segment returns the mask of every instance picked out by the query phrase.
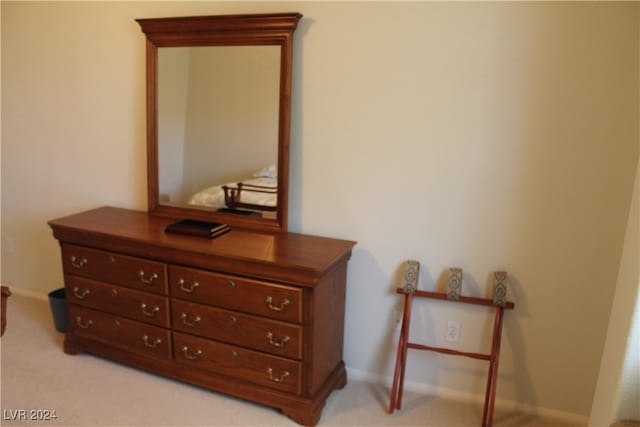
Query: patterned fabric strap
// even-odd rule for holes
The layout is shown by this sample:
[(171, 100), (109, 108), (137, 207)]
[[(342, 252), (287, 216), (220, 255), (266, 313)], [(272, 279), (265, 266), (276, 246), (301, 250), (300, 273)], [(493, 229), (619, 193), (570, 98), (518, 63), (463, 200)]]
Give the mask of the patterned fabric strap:
[(493, 303), (499, 306), (503, 306), (506, 304), (507, 290), (506, 280), (507, 276), (507, 272), (503, 271), (498, 271), (494, 273), (495, 282), (493, 298)]
[(403, 277), (403, 283), (402, 287), (405, 294), (413, 294), (417, 288), (419, 273), (420, 263), (417, 261), (413, 261), (411, 260), (406, 262), (405, 269)]
[(460, 268), (449, 268), (449, 276), (447, 284), (447, 298), (453, 300), (457, 300), (460, 298), (462, 291), (462, 280), (463, 270)]

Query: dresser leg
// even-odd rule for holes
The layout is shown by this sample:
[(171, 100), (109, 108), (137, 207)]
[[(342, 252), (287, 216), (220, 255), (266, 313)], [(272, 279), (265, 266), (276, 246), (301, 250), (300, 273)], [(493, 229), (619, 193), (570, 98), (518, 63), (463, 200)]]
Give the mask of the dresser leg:
[(335, 389), (342, 389), (346, 386), (347, 382), (347, 374), (345, 369), (343, 369), (340, 374), (339, 378), (337, 380), (335, 387)]
[(295, 422), (301, 425), (308, 426), (315, 426), (319, 421), (326, 402), (332, 391), (344, 388), (347, 383), (347, 373), (343, 362), (341, 362), (325, 384), (325, 385), (315, 398), (310, 401), (306, 401), (298, 405), (291, 407), (285, 407), (281, 409), (283, 414), (287, 416)]
[(66, 336), (64, 341), (63, 348), (65, 353), (69, 355), (75, 355), (79, 354), (83, 352), (83, 348), (75, 343), (67, 336)]
[(323, 404), (320, 408), (315, 409), (311, 409), (307, 411), (303, 411), (287, 408), (283, 408), (282, 412), (296, 423), (304, 426), (308, 426), (312, 427), (316, 425), (320, 419), (322, 410), (324, 406)]

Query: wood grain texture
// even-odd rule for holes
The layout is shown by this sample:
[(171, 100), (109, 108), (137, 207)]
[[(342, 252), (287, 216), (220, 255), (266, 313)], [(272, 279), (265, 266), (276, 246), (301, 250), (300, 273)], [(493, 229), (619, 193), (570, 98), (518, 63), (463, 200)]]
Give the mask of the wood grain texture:
[(349, 258), (355, 242), (293, 233), (261, 233), (235, 227), (229, 232), (212, 240), (164, 233), (164, 228), (173, 221), (168, 218), (149, 216), (146, 212), (110, 207), (102, 207), (48, 222), (58, 240), (98, 249), (105, 248), (126, 254), (210, 270), (302, 286), (313, 286), (326, 274)]
[(313, 425), (319, 421), (326, 399), (333, 390), (346, 384), (346, 369), (342, 360), (347, 266), (355, 242), (290, 233), (270, 233), (236, 229), (214, 239), (165, 233), (164, 228), (172, 220), (121, 208), (103, 207), (48, 222), (61, 244), (68, 300), (70, 326), (66, 334), (64, 349), (67, 354), (87, 352), (173, 378), (277, 408), (299, 424)]

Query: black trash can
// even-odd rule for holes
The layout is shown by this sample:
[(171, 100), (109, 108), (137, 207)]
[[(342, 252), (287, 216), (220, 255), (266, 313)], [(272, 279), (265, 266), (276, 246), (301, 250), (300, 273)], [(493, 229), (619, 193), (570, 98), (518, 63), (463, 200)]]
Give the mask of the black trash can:
[(65, 294), (65, 288), (59, 288), (49, 293), (48, 296), (49, 302), (53, 316), (56, 331), (64, 333), (66, 332), (67, 326), (67, 312)]

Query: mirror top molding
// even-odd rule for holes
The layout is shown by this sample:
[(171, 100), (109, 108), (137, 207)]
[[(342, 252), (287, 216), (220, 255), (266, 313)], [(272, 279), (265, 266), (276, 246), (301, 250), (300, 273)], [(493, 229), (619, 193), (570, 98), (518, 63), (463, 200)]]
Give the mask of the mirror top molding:
[[(155, 18), (136, 19), (146, 37), (147, 113), (147, 156), (148, 212), (153, 215), (182, 219), (192, 219), (226, 223), (233, 227), (275, 232), (287, 231), (288, 219), (290, 116), (293, 45), (293, 34), (303, 14), (295, 12), (289, 13), (249, 14)], [(276, 67), (279, 71), (272, 88), (278, 96), (277, 110), (273, 116), (273, 144), (277, 143), (277, 154), (274, 152), (275, 170), (272, 175), (276, 191), (275, 207), (257, 208), (248, 214), (241, 212), (235, 200), (225, 206), (204, 206), (180, 199), (167, 198), (163, 183), (167, 180), (167, 171), (163, 169), (167, 159), (166, 139), (162, 134), (165, 103), (159, 106), (161, 82), (159, 52), (163, 48), (242, 47), (246, 46), (275, 46), (279, 55)], [(243, 128), (252, 127), (258, 128), (250, 117), (244, 117)], [(227, 181), (210, 183), (214, 187), (230, 185)], [(184, 147), (195, 146), (186, 140), (181, 142)], [(211, 118), (206, 126), (213, 127), (213, 116), (205, 116)], [(216, 79), (215, 72), (206, 72), (211, 79)], [(214, 134), (208, 138), (223, 143)], [(240, 188), (241, 184), (234, 177), (233, 184)], [(225, 204), (229, 194), (225, 188)], [(234, 159), (245, 157), (234, 154)], [(185, 163), (183, 170), (191, 166)], [(216, 150), (217, 154), (226, 150)]]
[(303, 14), (297, 13), (290, 13), (200, 16), (186, 17), (137, 19), (137, 20), (148, 39), (158, 47), (229, 45), (281, 44), (283, 38), (290, 38)]

